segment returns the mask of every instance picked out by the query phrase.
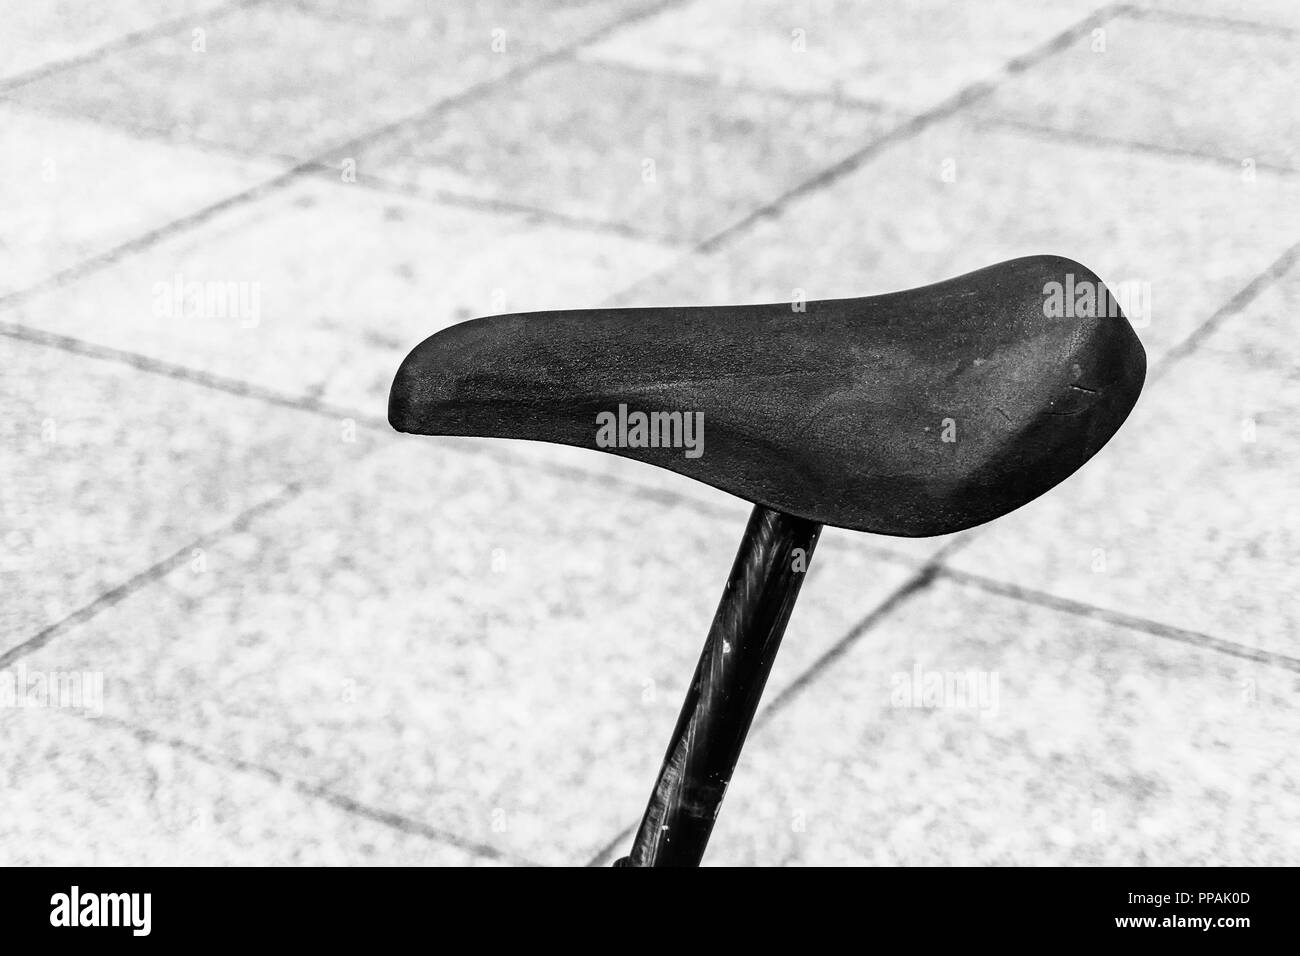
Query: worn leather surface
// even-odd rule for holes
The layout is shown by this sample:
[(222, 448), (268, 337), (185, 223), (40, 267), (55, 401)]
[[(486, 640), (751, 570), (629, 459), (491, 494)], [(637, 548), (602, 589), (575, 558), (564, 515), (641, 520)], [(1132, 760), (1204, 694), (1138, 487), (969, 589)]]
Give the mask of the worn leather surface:
[[(389, 419), (396, 430), (421, 434), (499, 437), (555, 442), (618, 454), (681, 473), (756, 503), (830, 525), (897, 536), (926, 536), (958, 531), (1000, 516), (1044, 493), (1083, 465), (1116, 431), (1137, 400), (1147, 368), (1144, 350), (1123, 315), (1079, 315), (1087, 301), (1071, 298), (1074, 315), (1048, 316), (1049, 282), (1077, 292), (1100, 280), (1082, 265), (1059, 257), (1039, 256), (1013, 260), (929, 286), (875, 297), (807, 302), (803, 312), (788, 303), (726, 307), (584, 310), (490, 316), (461, 323), (427, 338), (403, 361), (391, 389)], [(683, 447), (597, 447), (598, 415), (617, 412), (622, 404), (628, 411), (703, 413), (703, 453), (690, 458)]]

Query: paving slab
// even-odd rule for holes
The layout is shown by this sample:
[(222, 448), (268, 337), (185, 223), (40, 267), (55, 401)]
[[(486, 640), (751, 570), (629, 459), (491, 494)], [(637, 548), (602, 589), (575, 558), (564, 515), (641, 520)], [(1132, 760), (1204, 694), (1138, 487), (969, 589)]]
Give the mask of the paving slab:
[(109, 6), (89, 0), (65, 0), (56, 4), (14, 4), (7, 8), (4, 34), (0, 35), (0, 88), (42, 69), (55, 68), (59, 63), (91, 55), (100, 48), (169, 21), (205, 13), (225, 4), (218, 0), (125, 0)]
[[(321, 16), (283, 5), (261, 5), (222, 13), (17, 88), (9, 95), (24, 101), (233, 149), (304, 160), (409, 116), (529, 62), (541, 52), (571, 42), (579, 23), (600, 24), (612, 15), (588, 4), (585, 16), (562, 18), (560, 25), (550, 24), (544, 8), (488, 6), (445, 11), (431, 5), (419, 22), (389, 23)], [(520, 22), (519, 43), (510, 43), (509, 29)], [(495, 39), (492, 30), (508, 31)]]
[(1289, 269), (1272, 281), (1245, 307), (1223, 317), (1197, 344), (1196, 355), (1217, 360), (1226, 375), (1241, 377), (1244, 369), (1257, 370), (1280, 381), (1294, 380), (1300, 372), (1300, 364), (1296, 362), (1295, 316), (1300, 306), (1300, 271), (1294, 261)]
[[(591, 481), (558, 482), (524, 468), (451, 453), (434, 439), (397, 438), (329, 489), (312, 490), (211, 550), (206, 574), (172, 573), (24, 659), (30, 668), (103, 670), (105, 715), (300, 778), (366, 804), (539, 863), (582, 863), (643, 807), (738, 543), (746, 507), (712, 519), (609, 490)], [(790, 683), (912, 572), (906, 565), (866, 555), (833, 530), (820, 544), (770, 683), (771, 693)]]
[[(479, 210), (378, 191), (322, 173), (253, 202), (240, 204), (77, 282), (18, 302), (3, 317), (26, 326), (147, 357), (298, 400), (325, 403), (343, 417), (386, 430), (388, 390), (399, 363), (416, 343), (441, 328), (477, 316), (506, 311), (590, 307), (678, 257), (675, 247), (570, 227), (525, 214)], [(464, 442), (487, 455), (505, 454), (544, 467), (593, 471), (709, 505), (729, 497), (687, 479), (614, 456), (532, 442)]]
[(597, 234), (532, 220), (526, 215), (479, 211), (385, 193), (323, 177), (303, 181), (255, 202), (240, 205), (157, 244), (115, 267), (19, 304), (13, 317), (24, 324), (242, 381), (280, 393), (314, 398), (384, 420), (392, 375), (409, 350), (438, 329), (475, 316), (507, 311), (590, 306), (675, 258), (673, 249), (656, 244)]
[(86, 121), (41, 115), (10, 104), (0, 103), (0, 205), (5, 210), (0, 222), (0, 296), (30, 287), (46, 278), (273, 177), (282, 168), (269, 162), (237, 160), (137, 139)]
[[(955, 567), (1028, 588), (1201, 633), (1271, 653), (1300, 658), (1300, 614), (1294, 601), (1296, 560), (1300, 552), (1300, 510), (1295, 503), (1295, 449), (1300, 441), (1300, 384), (1291, 343), (1282, 341), (1300, 303), (1300, 280), (1294, 272), (1222, 326), (1210, 345), (1178, 363), (1143, 395), (1129, 421), (1097, 457), (1058, 490), (1001, 521), (952, 560)], [(1276, 364), (1284, 348), (1290, 362)]]
[(935, 106), (966, 87), (997, 76), (1009, 60), (1028, 53), (1081, 20), (1102, 4), (1089, 0), (1050, 0), (1038, 3), (1004, 0), (974, 6), (935, 0), (895, 0), (867, 5), (847, 1), (790, 3), (772, 0), (698, 0), (635, 23), (582, 51), (584, 56), (618, 61), (653, 70), (713, 76), (727, 82), (864, 99), (915, 114)]
[(708, 862), (719, 865), (1295, 865), (1300, 859), (1300, 761), (1295, 752), (1299, 674), (941, 581), (870, 630), (818, 681), (752, 734), (718, 820)]
[(7, 866), (203, 866), (474, 865), (491, 860), (449, 844), (380, 823), (297, 791), (290, 782), (206, 762), (157, 743), (144, 742), (126, 730), (49, 709), (4, 709), (0, 715), (0, 862)]
[(1103, 36), (1086, 36), (1002, 84), (977, 108), (981, 114), (1002, 116), (1079, 135), (1105, 138), (1218, 157), (1240, 166), (1242, 175), (1249, 175), (1258, 163), (1300, 169), (1300, 117), (1294, 109), (1259, 108), (1259, 104), (1286, 104), (1295, 86), (1294, 64), (1300, 57), (1300, 38), (1206, 27), (1202, 22), (1182, 23), (1120, 16), (1106, 22)]
[(1260, 170), (1253, 182), (1244, 182), (1235, 166), (1034, 136), (1021, 130), (990, 128), (977, 119), (955, 117), (874, 151), (853, 171), (756, 222), (717, 251), (682, 262), (614, 299), (619, 305), (791, 301), (872, 295), (923, 285), (1022, 255), (1053, 254), (1075, 259), (1094, 271), (1119, 295), (1128, 291), (1129, 315), (1151, 359), (1180, 342), (1295, 242), (1293, 209), (1300, 203), (1300, 184), (1293, 175)]
[[(246, 510), (277, 497), (291, 484), (324, 480), (336, 468), (361, 456), (372, 445), (365, 431), (350, 432), (339, 420), (280, 408), (139, 370), (0, 335), (0, 365), (6, 370), (0, 390), (0, 501), (6, 521), (0, 556), (0, 654), (7, 651), (206, 534), (218, 531)], [(186, 569), (203, 563), (203, 553), (185, 556)]]
[[(1296, 241), (1297, 180), (1288, 70), (1297, 27), (1292, 3), (1172, 0), (1105, 22), (1108, 60), (1084, 62), (1093, 34), (1010, 76), (1006, 64), (1083, 21), (1098, 3), (712, 3), (577, 2), (439, 5), (413, 0), (305, 0), (208, 14), (0, 94), (0, 297), (1, 392), (0, 656), (76, 610), (95, 607), (5, 667), (102, 673), (104, 717), (0, 706), (0, 863), (584, 863), (639, 818), (749, 506), (684, 478), (608, 455), (534, 443), (400, 438), (382, 428), (388, 381), (408, 348), (433, 330), (474, 315), (541, 308), (774, 301), (894, 292), (1022, 254), (1059, 253), (1150, 294), (1150, 313), (1134, 316), (1155, 365)], [(910, 541), (826, 531), (775, 671), (711, 848), (710, 863), (1295, 865), (1300, 859), (1296, 730), (1300, 623), (1291, 609), (1300, 517), (1292, 502), (1300, 390), (1292, 331), (1300, 290), (1286, 275), (1154, 382), (1119, 435), (1079, 474), (1024, 510), (961, 537), (948, 570), (836, 654), (858, 623), (951, 539)], [(56, 289), (23, 290), (279, 172), (284, 162), (240, 163), (231, 154), (301, 158), (450, 100), (609, 26), (607, 38), (354, 151), (360, 184), (331, 169), (227, 210)], [(0, 43), (7, 75), (57, 64), (188, 10), (140, 0), (110, 19), (75, 4), (22, 15)], [(631, 233), (698, 241), (856, 149), (868, 150), (862, 166), (760, 216), (703, 256)], [(975, 111), (890, 140), (895, 120), (996, 77), (1006, 85)], [(996, 697), (902, 707), (897, 694), (932, 675), (966, 675)], [(125, 353), (106, 362), (17, 339), (60, 334)], [(143, 370), (155, 362), (225, 383), (209, 389)], [(126, 596), (110, 590), (171, 554), (181, 556)], [(647, 193), (641, 162), (655, 152), (658, 194)], [(205, 308), (175, 310), (191, 281)], [(208, 531), (223, 535), (196, 554), (183, 550)], [(282, 396), (280, 403), (228, 394), (243, 388)]]
[(734, 89), (708, 79), (687, 78), (601, 63), (561, 62), (462, 103), (399, 137), (389, 138), (358, 154), (358, 171), (436, 194), (447, 193), (521, 204), (672, 240), (700, 240), (747, 216), (757, 202), (780, 195), (870, 142), (894, 122), (878, 108)]
[[(848, 175), (756, 223), (715, 252), (691, 257), (613, 297), (611, 304), (626, 306), (750, 303), (863, 296), (917, 287), (1016, 256), (1050, 253), (1070, 257), (1095, 270), (1116, 292), (1128, 292), (1129, 313), (1152, 363), (1189, 335), (1296, 240), (1289, 210), (1300, 198), (1300, 185), (1290, 176), (1262, 170), (1254, 182), (1244, 184), (1235, 169), (1207, 162), (1039, 138), (1017, 130), (986, 127), (978, 120), (955, 118), (883, 148)], [(948, 539), (864, 539), (920, 561), (932, 556)]]

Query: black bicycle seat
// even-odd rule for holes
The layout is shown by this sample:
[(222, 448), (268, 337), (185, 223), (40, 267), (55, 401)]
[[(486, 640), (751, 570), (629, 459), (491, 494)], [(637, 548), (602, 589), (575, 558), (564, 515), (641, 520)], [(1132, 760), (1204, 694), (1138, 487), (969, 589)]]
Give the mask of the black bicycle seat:
[(529, 439), (595, 449), (658, 465), (770, 508), (832, 526), (907, 537), (952, 533), (998, 517), (1039, 496), (1074, 472), (1111, 438), (1135, 404), (1145, 378), (1146, 353), (1113, 298), (1093, 272), (1066, 258), (1041, 256), (1016, 259), (926, 287), (866, 298), (740, 306), (583, 310), (497, 315), (459, 323), (424, 340), (403, 362), (392, 385), (388, 419), (399, 432)]

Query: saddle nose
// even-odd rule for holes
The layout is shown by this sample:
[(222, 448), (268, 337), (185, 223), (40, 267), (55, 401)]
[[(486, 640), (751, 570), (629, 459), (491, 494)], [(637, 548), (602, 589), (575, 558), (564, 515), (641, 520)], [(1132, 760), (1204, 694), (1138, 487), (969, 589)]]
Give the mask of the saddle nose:
[(1115, 299), (1096, 275), (1080, 264), (1060, 257), (1040, 256), (1012, 260), (936, 284), (878, 297), (744, 306), (559, 311), (492, 316), (455, 325), (424, 340), (402, 363), (390, 392), (389, 419), (396, 430), (420, 434), (520, 438), (587, 447), (667, 468), (786, 514), (834, 526), (899, 536), (926, 536), (954, 532), (995, 518), (1037, 497), (1076, 471), (1109, 440), (1133, 408), (1145, 378), (1145, 352)]

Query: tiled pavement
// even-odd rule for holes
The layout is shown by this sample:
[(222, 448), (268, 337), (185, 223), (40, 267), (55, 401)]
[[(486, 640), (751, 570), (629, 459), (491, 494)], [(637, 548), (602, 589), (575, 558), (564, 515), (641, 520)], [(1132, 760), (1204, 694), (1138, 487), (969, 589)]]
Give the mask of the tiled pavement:
[[(173, 5), (138, 1), (8, 14), (0, 51), (0, 488), (3, 504), (0, 682), (79, 672), (103, 676), (103, 695), (75, 708), (0, 708), (0, 863), (608, 863), (639, 814), (746, 515), (746, 505), (670, 474), (570, 448), (399, 438), (384, 425), (386, 382), (409, 346), (439, 327), (479, 313), (586, 305), (779, 300), (867, 294), (922, 284), (1016, 255), (1051, 252), (1082, 260), (1110, 282), (1149, 283), (1151, 310), (1135, 321), (1152, 362), (1146, 393), (1119, 435), (1077, 476), (1015, 514), (951, 540), (902, 541), (826, 531), (715, 835), (712, 863), (1300, 863), (1300, 618), (1294, 609), (1300, 518), (1294, 499), (1300, 391), (1292, 322), (1300, 303), (1300, 172), (1292, 97), (1300, 34), (1293, 4), (1201, 0), (1101, 3), (591, 2), (452, 4), (315, 0)], [(943, 673), (976, 675), (988, 695), (961, 706), (904, 706), (899, 693)], [(235, 284), (243, 312), (177, 315), (174, 291), (186, 283)]]

